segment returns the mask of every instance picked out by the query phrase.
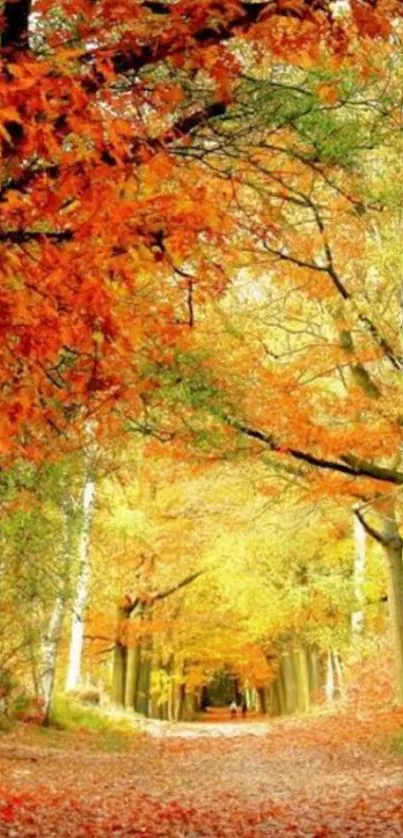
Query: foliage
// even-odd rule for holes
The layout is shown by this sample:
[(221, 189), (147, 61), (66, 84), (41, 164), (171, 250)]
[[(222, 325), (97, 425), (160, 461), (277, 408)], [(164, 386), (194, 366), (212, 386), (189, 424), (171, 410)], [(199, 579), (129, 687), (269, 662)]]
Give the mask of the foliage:
[[(31, 739), (30, 748), (3, 741), (0, 747), (0, 769), (4, 769), (0, 794), (0, 822), (2, 830), (24, 835), (29, 831), (48, 832), (59, 838), (69, 835), (97, 836), (137, 831), (152, 838), (199, 835), (227, 838), (235, 832), (242, 837), (255, 838), (266, 833), (284, 838), (292, 833), (305, 838), (335, 838), (339, 835), (355, 836), (362, 831), (371, 838), (387, 834), (397, 836), (401, 833), (403, 816), (400, 785), (401, 759), (388, 755), (384, 746), (385, 738), (397, 736), (403, 715), (389, 712), (370, 713), (364, 718), (352, 714), (317, 716), (314, 720), (273, 722), (270, 727), (255, 725), (253, 736), (242, 733), (244, 723), (239, 721), (232, 736), (225, 735), (225, 723), (218, 734), (212, 735), (208, 725), (198, 726), (197, 735), (189, 736), (189, 725), (176, 730), (175, 736), (137, 737), (135, 749), (129, 754), (106, 754), (101, 750), (87, 751), (85, 741), (60, 734), (54, 749), (48, 746), (48, 737), (44, 737), (41, 745)], [(17, 757), (25, 755), (36, 760), (35, 771), (22, 771)]]
[[(150, 388), (139, 373), (147, 362), (169, 364), (174, 350), (187, 351), (197, 310), (209, 299), (218, 299), (229, 282), (220, 264), (224, 256), (231, 267), (230, 250), (244, 238), (232, 199), (232, 184), (214, 173), (214, 147), (210, 169), (198, 160), (198, 139), (204, 145), (210, 128), (232, 132), (232, 103), (236, 104), (242, 70), (265, 63), (268, 56), (314, 66), (327, 48), (333, 70), (345, 59), (348, 67), (360, 39), (386, 39), (401, 3), (389, 0), (377, 12), (368, 0), (352, 3), (351, 12), (337, 16), (325, 1), (312, 5), (298, 0), (291, 15), (281, 2), (258, 6), (233, 2), (193, 4), (187, 0), (172, 4), (125, 3), (115, 8), (105, 1), (95, 10), (84, 0), (73, 11), (70, 2), (37, 1), (33, 19), (30, 1), (5, 1), (2, 20), (1, 209), (3, 348), (1, 359), (2, 400), (1, 452), (14, 457), (16, 449), (38, 459), (49, 435), (65, 447), (66, 434), (95, 414), (100, 435), (104, 416), (113, 433), (123, 418), (139, 420)], [(296, 136), (311, 134), (321, 162), (337, 164), (357, 133), (356, 126), (336, 131), (338, 115), (323, 107), (321, 126), (306, 112), (294, 114), (289, 111), (275, 119), (280, 131), (296, 117)], [(336, 95), (334, 82), (309, 80), (308, 101), (327, 100)], [(340, 139), (337, 153), (330, 149), (326, 138), (335, 131)], [(272, 107), (276, 115), (278, 95), (275, 91)], [(343, 96), (349, 84), (340, 81)], [(236, 165), (235, 181), (243, 169)]]

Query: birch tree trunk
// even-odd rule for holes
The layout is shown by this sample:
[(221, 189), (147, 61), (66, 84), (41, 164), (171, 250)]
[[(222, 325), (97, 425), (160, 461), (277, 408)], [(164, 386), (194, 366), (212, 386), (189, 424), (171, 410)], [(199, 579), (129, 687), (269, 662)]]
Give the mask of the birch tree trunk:
[(351, 625), (352, 631), (355, 635), (362, 633), (364, 625), (364, 614), (363, 607), (365, 599), (364, 592), (365, 571), (366, 557), (366, 533), (363, 525), (358, 518), (354, 515), (354, 543), (355, 547), (354, 562), (354, 590), (356, 601), (359, 607), (357, 611), (353, 612), (351, 619)]
[(332, 652), (329, 648), (327, 656), (327, 661), (326, 676), (325, 689), (326, 699), (328, 704), (332, 704), (334, 700), (335, 694), (335, 681), (334, 676), (333, 659)]
[(40, 694), (43, 704), (44, 724), (48, 724), (49, 720), (53, 691), (56, 667), (57, 653), (65, 609), (65, 601), (62, 596), (58, 596), (55, 603), (49, 622), (47, 631), (42, 644), (42, 669), (39, 686)]
[(65, 687), (67, 691), (76, 689), (79, 684), (81, 676), (81, 667), (84, 631), (85, 612), (88, 596), (90, 577), (90, 560), (89, 553), (90, 531), (95, 493), (95, 482), (87, 467), (81, 502), (82, 522), (78, 550), (78, 573), (75, 596), (72, 605), (72, 616), (68, 666)]
[(338, 696), (340, 699), (344, 699), (344, 684), (343, 669), (341, 661), (338, 653), (334, 650), (333, 654), (334, 670), (337, 677), (337, 686)]
[(68, 593), (71, 557), (70, 524), (68, 509), (68, 503), (62, 503), (63, 529), (60, 562), (61, 576), (56, 597), (45, 635), (42, 642), (40, 671), (36, 674), (38, 690), (43, 703), (44, 725), (49, 723), (50, 712), (54, 685), (58, 650), (65, 612)]

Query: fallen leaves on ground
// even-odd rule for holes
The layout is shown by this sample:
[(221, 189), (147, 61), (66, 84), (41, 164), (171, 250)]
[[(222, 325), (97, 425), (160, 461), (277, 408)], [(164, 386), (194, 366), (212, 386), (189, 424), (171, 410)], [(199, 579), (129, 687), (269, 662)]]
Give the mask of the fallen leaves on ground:
[(22, 735), (6, 735), (0, 742), (0, 835), (11, 838), (97, 838), (101, 836), (159, 838), (258, 838), (264, 836), (307, 838), (336, 838), (357, 836), (390, 838), (403, 835), (402, 759), (389, 756), (378, 743), (403, 728), (403, 711), (387, 712), (358, 717), (349, 713), (300, 720), (292, 719), (265, 724), (238, 722), (239, 726), (218, 725), (212, 733), (209, 726), (178, 725), (175, 729), (161, 727), (161, 736), (135, 735), (128, 753), (107, 753), (93, 749), (94, 742), (86, 736), (56, 733), (47, 736), (32, 732)]

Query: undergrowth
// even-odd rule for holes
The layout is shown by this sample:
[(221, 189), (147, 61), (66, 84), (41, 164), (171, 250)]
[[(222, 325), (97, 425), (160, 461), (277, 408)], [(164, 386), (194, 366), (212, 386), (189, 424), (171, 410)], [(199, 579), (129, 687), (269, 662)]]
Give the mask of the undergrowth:
[(53, 702), (50, 719), (51, 728), (61, 731), (88, 733), (96, 735), (96, 742), (103, 750), (112, 751), (124, 751), (130, 748), (133, 736), (137, 734), (139, 730), (135, 716), (131, 717), (121, 712), (82, 704), (66, 695), (58, 695)]

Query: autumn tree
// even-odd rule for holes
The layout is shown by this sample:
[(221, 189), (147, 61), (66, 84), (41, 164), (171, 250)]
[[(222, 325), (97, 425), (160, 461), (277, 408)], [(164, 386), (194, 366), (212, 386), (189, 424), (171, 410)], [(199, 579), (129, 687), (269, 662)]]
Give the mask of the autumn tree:
[[(332, 116), (335, 95), (342, 99), (342, 116), (359, 104), (342, 76), (339, 87), (327, 77), (344, 58), (356, 67), (360, 38), (387, 39), (400, 2), (357, 0), (341, 16), (326, 2), (171, 2), (102, 3), (7, 0), (2, 4), (0, 129), (2, 152), (0, 175), (1, 324), (0, 377), (1, 383), (0, 454), (7, 470), (18, 454), (34, 461), (50, 451), (58, 456), (72, 447), (87, 451), (89, 426), (101, 440), (117, 436), (123, 427), (173, 441), (172, 418), (165, 429), (159, 420), (175, 388), (175, 404), (187, 399), (182, 418), (202, 408), (197, 443), (207, 451), (213, 439), (225, 448), (243, 436), (246, 450), (264, 449), (346, 476), (400, 484), (400, 469), (383, 461), (396, 449), (400, 418), (375, 409), (380, 367), (391, 367), (387, 404), (392, 405), (401, 362), (392, 334), (368, 314), (357, 257), (345, 244), (351, 234), (366, 247), (372, 209), (342, 165), (354, 130), (343, 116), (337, 149), (326, 141), (336, 132)], [(320, 351), (308, 339), (297, 364), (277, 363), (277, 348), (264, 346), (260, 326), (249, 345), (240, 347), (231, 325), (219, 359), (206, 361), (215, 335), (207, 303), (223, 301), (220, 317), (228, 318), (226, 290), (241, 270), (252, 266), (259, 281), (263, 274), (280, 277), (279, 265), (291, 267), (284, 280), (287, 294), (301, 270), (309, 288), (289, 319), (319, 317)], [(323, 381), (322, 348), (332, 349), (332, 363), (349, 369), (348, 386), (314, 387), (302, 378), (306, 400), (301, 405), (299, 375), (306, 362)], [(261, 88), (258, 69), (272, 59), (282, 67), (292, 55), (293, 66), (284, 86), (275, 76)], [(321, 67), (326, 53), (325, 73), (308, 77), (308, 93), (293, 88), (298, 62)], [(399, 570), (400, 537), (395, 529), (385, 535), (390, 560)], [(356, 409), (375, 420), (372, 432), (357, 442)], [(286, 147), (267, 144), (271, 127)], [(261, 90), (271, 108), (270, 120), (261, 105)], [(311, 423), (311, 411), (320, 404), (320, 421)], [(332, 433), (341, 418), (349, 433)], [(277, 88), (284, 94), (288, 114), (281, 110)], [(373, 491), (361, 482), (358, 496)], [(257, 110), (266, 117), (265, 125), (255, 119)], [(182, 384), (190, 369), (193, 384)], [(61, 606), (51, 627), (59, 626)], [(84, 556), (88, 530), (82, 531)], [(206, 431), (205, 415), (213, 416)], [(250, 399), (249, 380), (256, 390)]]
[[(401, 439), (400, 382), (401, 375), (399, 249), (396, 245), (400, 221), (401, 66), (392, 45), (378, 45), (370, 59), (363, 57), (361, 68), (343, 66), (336, 74), (326, 62), (319, 68), (269, 66), (269, 80), (261, 77), (259, 67), (248, 81), (250, 97), (241, 101), (232, 122), (209, 134), (207, 150), (200, 144), (197, 151), (217, 175), (232, 183), (234, 199), (230, 209), (240, 232), (231, 263), (233, 286), (199, 323), (198, 354), (176, 355), (176, 368), (160, 370), (169, 404), (176, 402), (174, 382), (181, 381), (183, 429), (176, 434), (189, 442), (201, 441), (203, 430), (235, 449), (240, 437), (250, 442), (250, 453), (265, 455), (272, 467), (298, 480), (313, 499), (330, 495), (351, 506), (369, 534), (384, 546), (390, 577), (389, 603), (401, 692), (403, 665), (403, 576), (399, 492), (403, 479), (399, 463)], [(242, 115), (253, 109), (253, 96), (258, 104), (253, 133), (242, 133)], [(288, 99), (276, 99), (270, 88), (288, 84)], [(213, 332), (218, 352), (210, 351)]]
[[(328, 2), (266, 3), (220, 2), (135, 2), (112, 9), (109, 3), (67, 2), (5, 0), (2, 13), (1, 207), (2, 291), (2, 453), (14, 453), (16, 443), (36, 457), (46, 428), (60, 436), (72, 422), (107, 413), (113, 428), (117, 419), (112, 407), (125, 404), (135, 416), (141, 409), (145, 384), (139, 382), (139, 369), (147, 359), (169, 361), (173, 347), (189, 340), (189, 327), (194, 323), (194, 296), (217, 295), (226, 282), (215, 256), (229, 236), (228, 185), (182, 163), (181, 152), (201, 129), (224, 121), (241, 73), (244, 53), (288, 55), (297, 51), (315, 58), (322, 43), (340, 55), (348, 50), (349, 36), (385, 37), (400, 3), (357, 0), (352, 5), (352, 19), (335, 16)], [(185, 264), (192, 259), (190, 276)]]
[(1, 668), (10, 670), (23, 689), (39, 698), (46, 717), (49, 711), (64, 617), (71, 603), (76, 530), (70, 507), (72, 476), (71, 464), (65, 462), (39, 468), (20, 461), (3, 479), (1, 488), (3, 521), (0, 584), (1, 609), (3, 614), (0, 646)]

